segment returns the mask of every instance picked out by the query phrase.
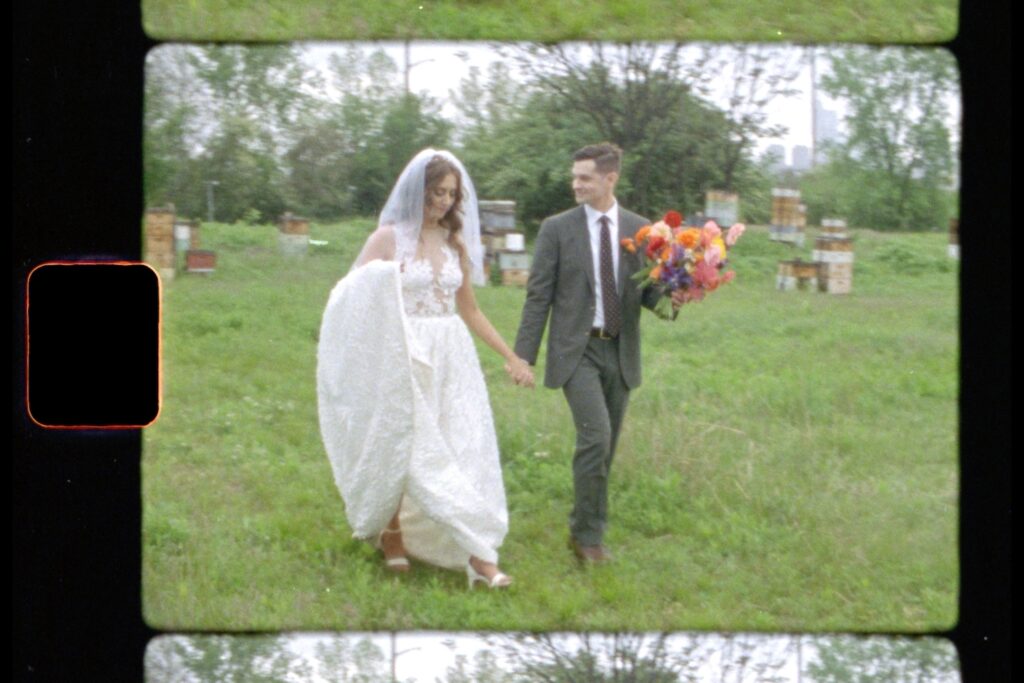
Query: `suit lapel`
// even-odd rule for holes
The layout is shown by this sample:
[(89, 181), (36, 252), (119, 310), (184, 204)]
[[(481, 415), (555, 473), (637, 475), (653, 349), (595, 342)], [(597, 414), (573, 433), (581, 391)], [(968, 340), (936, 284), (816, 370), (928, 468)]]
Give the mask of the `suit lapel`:
[(587, 277), (592, 293), (596, 292), (595, 276), (593, 262), (593, 256), (590, 241), (590, 236), (587, 221), (587, 214), (582, 204), (577, 209), (576, 215), (571, 218), (570, 237), (576, 256), (580, 260)]

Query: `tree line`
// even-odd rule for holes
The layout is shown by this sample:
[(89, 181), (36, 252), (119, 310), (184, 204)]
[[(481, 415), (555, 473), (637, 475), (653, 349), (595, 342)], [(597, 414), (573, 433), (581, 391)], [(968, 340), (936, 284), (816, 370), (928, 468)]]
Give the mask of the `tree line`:
[[(864, 681), (890, 681), (894, 683), (955, 683), (961, 679), (956, 652), (951, 643), (937, 638), (836, 635), (800, 636), (737, 633), (705, 636), (632, 633), (588, 634), (510, 633), (481, 636), (473, 656), (457, 652), (443, 674), (433, 676), (433, 683), (777, 683), (802, 679), (810, 683), (856, 683)], [(197, 635), (160, 637), (151, 642), (146, 653), (146, 683), (283, 683), (289, 681), (331, 681), (335, 683), (414, 683), (397, 676), (396, 660), (417, 650), (396, 651), (393, 635), (389, 652), (366, 637), (339, 635), (319, 637), (302, 648), (296, 639), (278, 635)], [(447, 643), (455, 651), (454, 640)]]
[[(790, 180), (777, 178), (770, 160), (755, 153), (757, 140), (784, 132), (768, 123), (770, 107), (792, 94), (804, 53), (751, 46), (685, 48), (681, 45), (590, 45), (504, 45), (496, 48), (502, 55), (485, 69), (474, 66), (451, 94), (449, 111), (427, 94), (408, 92), (398, 64), (383, 51), (351, 45), (331, 55), (324, 73), (305, 63), (301, 49), (293, 46), (161, 46), (147, 60), (144, 159), (146, 203), (151, 206), (174, 204), (180, 215), (226, 222), (270, 223), (287, 210), (322, 222), (377, 214), (402, 167), (416, 151), (428, 146), (449, 148), (464, 160), (483, 199), (515, 199), (519, 220), (532, 232), (543, 217), (567, 208), (571, 152), (586, 143), (608, 139), (625, 149), (625, 161), (618, 192), (623, 204), (651, 217), (673, 208), (688, 214), (702, 212), (707, 190), (738, 192), (743, 221), (770, 223), (771, 189)], [(830, 161), (799, 180), (811, 217), (845, 215), (849, 224), (880, 229), (940, 228), (956, 210), (951, 184), (957, 160), (943, 98), (956, 84), (956, 66), (942, 50), (852, 48), (830, 52), (831, 71), (819, 87), (848, 104), (848, 139), (830, 150)]]

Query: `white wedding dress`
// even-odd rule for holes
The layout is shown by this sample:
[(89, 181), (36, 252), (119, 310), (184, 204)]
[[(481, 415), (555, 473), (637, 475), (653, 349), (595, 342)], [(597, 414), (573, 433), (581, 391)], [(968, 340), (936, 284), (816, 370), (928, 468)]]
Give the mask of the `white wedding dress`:
[(463, 569), (471, 554), (487, 562), (497, 562), (497, 552), (509, 525), (492, 412), (477, 353), (469, 332), (456, 310), (455, 294), (463, 280), (457, 254), (446, 245), (430, 259), (401, 258), (397, 261), (371, 261), (350, 272), (332, 291), (321, 328), (318, 353), (318, 394), (321, 432), (354, 536), (374, 541), (400, 505), (400, 522), (405, 548), (412, 557), (446, 568)]

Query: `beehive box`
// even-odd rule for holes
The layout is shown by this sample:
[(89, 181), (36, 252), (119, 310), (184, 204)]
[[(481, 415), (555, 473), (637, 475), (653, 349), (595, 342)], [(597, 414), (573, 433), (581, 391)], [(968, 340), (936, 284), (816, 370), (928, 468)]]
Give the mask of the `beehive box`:
[(147, 210), (144, 223), (144, 235), (145, 239), (144, 256), (144, 261), (153, 266), (164, 280), (173, 280), (175, 273), (175, 252), (174, 233), (175, 215), (173, 207), (158, 207)]
[(847, 227), (845, 219), (831, 218), (823, 218), (821, 222), (821, 235), (826, 237), (847, 238)]
[(772, 192), (772, 216), (769, 228), (770, 239), (803, 246), (804, 240), (804, 229), (806, 221), (806, 207), (800, 203), (800, 191), (782, 188), (774, 188)]
[(308, 253), (309, 245), (309, 238), (308, 234), (290, 234), (281, 232), (278, 237), (280, 252), (286, 256), (302, 256)]
[(738, 207), (739, 199), (738, 194), (723, 191), (711, 190), (706, 193), (705, 210), (706, 216), (715, 220), (720, 227), (726, 228), (736, 223), (738, 219)]
[(822, 262), (819, 274), (819, 291), (832, 294), (849, 294), (852, 290), (852, 262)]
[(501, 271), (502, 285), (507, 286), (526, 286), (529, 276), (529, 270), (512, 268), (513, 269), (504, 269)]
[(481, 234), (481, 240), (485, 248), (485, 253), (489, 256), (504, 249), (505, 237), (503, 234)]
[(209, 250), (188, 250), (186, 253), (186, 270), (190, 273), (211, 273), (215, 271), (216, 265), (216, 252)]
[(782, 291), (803, 290), (817, 290), (819, 286), (819, 280), (820, 264), (816, 262), (808, 262), (798, 259), (790, 261), (780, 261), (777, 276), (777, 289)]
[(512, 200), (480, 200), (478, 203), (479, 207), (481, 232), (487, 234), (500, 234), (516, 230), (515, 219), (516, 203)]
[(292, 215), (291, 213), (285, 213), (279, 220), (278, 225), (280, 232), (284, 234), (295, 235), (309, 235), (309, 221), (304, 218)]
[(530, 256), (526, 251), (503, 251), (498, 253), (497, 263), (502, 271), (509, 270), (529, 270), (531, 261)]

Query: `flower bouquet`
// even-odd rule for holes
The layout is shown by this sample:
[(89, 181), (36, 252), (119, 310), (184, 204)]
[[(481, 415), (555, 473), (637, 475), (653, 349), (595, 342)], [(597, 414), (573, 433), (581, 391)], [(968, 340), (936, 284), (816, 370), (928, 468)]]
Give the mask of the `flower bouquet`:
[[(702, 227), (683, 227), (683, 216), (675, 211), (669, 211), (656, 223), (642, 227), (633, 237), (622, 240), (622, 247), (631, 253), (641, 252), (646, 266), (632, 276), (641, 288), (654, 285), (669, 293), (683, 289), (685, 302), (702, 300), (706, 293), (735, 278), (735, 271), (726, 271), (728, 249), (733, 246), (746, 229), (742, 223), (734, 224), (724, 233), (714, 221), (709, 221)], [(653, 311), (662, 318), (671, 318), (671, 299), (662, 296)]]

